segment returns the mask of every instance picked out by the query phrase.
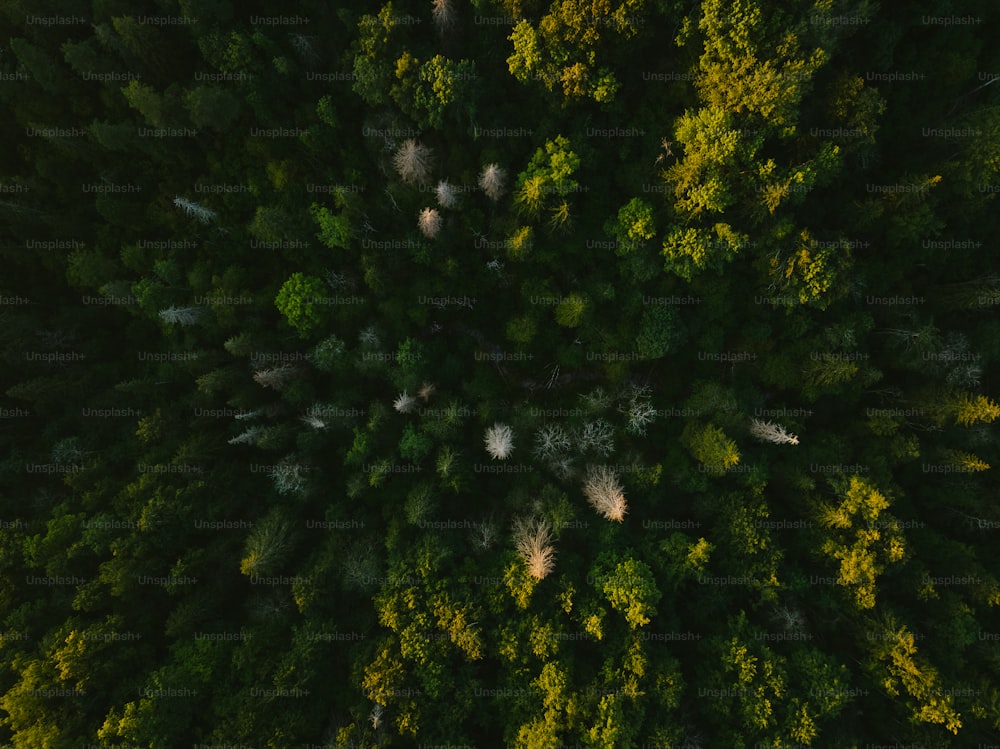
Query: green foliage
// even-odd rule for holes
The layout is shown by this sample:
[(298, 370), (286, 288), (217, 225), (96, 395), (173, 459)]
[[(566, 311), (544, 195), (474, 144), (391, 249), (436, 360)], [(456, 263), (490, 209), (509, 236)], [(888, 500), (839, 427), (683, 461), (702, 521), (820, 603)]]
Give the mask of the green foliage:
[(322, 297), (325, 293), (325, 287), (320, 279), (297, 272), (288, 278), (282, 286), (275, 299), (275, 305), (291, 326), (296, 329), (303, 338), (308, 337), (320, 324), (323, 318), (319, 311)]
[(623, 256), (632, 253), (644, 242), (653, 238), (656, 232), (653, 216), (653, 208), (649, 203), (639, 198), (634, 198), (619, 209), (616, 220), (607, 222), (604, 230), (617, 241), (616, 255)]
[(661, 358), (674, 350), (684, 337), (683, 327), (680, 320), (680, 316), (675, 306), (659, 305), (647, 306), (643, 313), (638, 334), (636, 338), (636, 349), (641, 359), (656, 359)]
[(740, 462), (740, 454), (736, 443), (728, 438), (722, 429), (712, 424), (706, 424), (700, 425), (692, 421), (685, 427), (680, 439), (688, 449), (693, 457), (701, 463), (705, 471), (711, 474), (722, 474)]
[(327, 208), (314, 203), (310, 205), (310, 214), (320, 227), (320, 232), (316, 235), (326, 247), (333, 249), (347, 249), (352, 235), (350, 223), (344, 214), (336, 215)]

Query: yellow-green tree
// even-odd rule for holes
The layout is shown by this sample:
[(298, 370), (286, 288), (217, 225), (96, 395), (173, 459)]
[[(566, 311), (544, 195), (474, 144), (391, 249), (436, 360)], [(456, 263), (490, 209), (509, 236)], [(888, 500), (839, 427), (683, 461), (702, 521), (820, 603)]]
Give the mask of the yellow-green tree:
[(887, 510), (890, 504), (888, 498), (867, 481), (854, 475), (840, 487), (842, 498), (838, 505), (825, 504), (820, 507), (820, 520), (823, 526), (830, 529), (830, 534), (821, 547), (823, 553), (839, 562), (838, 584), (851, 588), (855, 605), (862, 610), (875, 607), (878, 577), (888, 565), (902, 561), (906, 553), (904, 537), (898, 522)]

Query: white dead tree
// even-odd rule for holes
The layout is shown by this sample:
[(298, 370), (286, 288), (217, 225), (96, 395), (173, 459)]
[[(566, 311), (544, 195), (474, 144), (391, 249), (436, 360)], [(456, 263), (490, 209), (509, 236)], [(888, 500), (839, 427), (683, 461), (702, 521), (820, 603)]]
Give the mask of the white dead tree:
[(228, 445), (247, 444), (255, 444), (257, 439), (263, 431), (263, 428), (259, 426), (252, 426), (247, 429), (238, 436), (228, 440)]
[(203, 310), (199, 307), (195, 306), (189, 307), (180, 307), (172, 306), (159, 312), (159, 315), (165, 322), (173, 324), (179, 324), (183, 326), (190, 326), (195, 324), (201, 319)]
[(584, 424), (582, 429), (577, 431), (577, 441), (579, 449), (584, 452), (592, 450), (604, 456), (610, 455), (614, 449), (613, 438), (614, 434), (612, 425), (606, 419), (597, 419)]
[(443, 224), (443, 220), (439, 212), (435, 209), (428, 207), (424, 207), (420, 212), (418, 216), (418, 227), (423, 234), (430, 239), (434, 239), (439, 233)]
[(403, 390), (393, 403), (393, 406), (397, 412), (406, 414), (412, 412), (416, 406), (416, 399)]
[(366, 328), (359, 333), (359, 342), (366, 346), (377, 348), (381, 348), (381, 342), (376, 329), (373, 325)]
[(174, 206), (183, 209), (185, 214), (196, 219), (201, 223), (208, 224), (217, 217), (216, 212), (186, 199), (176, 196), (173, 202)]
[(799, 441), (797, 436), (787, 432), (783, 426), (755, 418), (750, 422), (750, 434), (755, 438), (761, 441), (771, 442), (777, 444), (785, 444), (798, 445)]
[(530, 518), (516, 517), (513, 524), (515, 545), (518, 552), (524, 561), (530, 575), (539, 580), (544, 578), (554, 569), (555, 548), (550, 544), (551, 538), (551, 526), (548, 520), (540, 518)]
[(607, 466), (589, 466), (588, 468), (583, 487), (584, 494), (591, 505), (597, 512), (607, 519), (622, 522), (627, 512), (627, 503), (623, 493), (623, 488), (615, 471)]
[(452, 0), (432, 0), (432, 17), (435, 24), (442, 33), (455, 24), (455, 17)]
[(440, 180), (435, 189), (435, 194), (439, 205), (443, 208), (454, 208), (457, 204), (457, 197), (454, 188), (449, 184), (447, 180)]
[(480, 187), (492, 201), (496, 201), (504, 194), (506, 183), (506, 171), (495, 163), (492, 163), (485, 166), (480, 175), (478, 183)]
[(628, 416), (628, 425), (625, 430), (632, 434), (645, 435), (647, 425), (653, 422), (657, 411), (652, 404), (649, 387), (632, 385), (627, 392), (623, 403), (619, 406), (619, 410)]
[(405, 183), (426, 183), (429, 176), (433, 160), (431, 149), (418, 143), (412, 139), (407, 139), (396, 152), (393, 158), (393, 165)]
[(327, 428), (328, 423), (325, 419), (330, 408), (318, 403), (310, 407), (304, 415), (300, 417), (300, 421), (314, 429), (321, 430)]
[(298, 368), (288, 363), (279, 366), (260, 370), (254, 373), (253, 378), (255, 382), (263, 387), (271, 388), (279, 391), (282, 390), (295, 379), (299, 374)]
[(490, 518), (475, 524), (472, 530), (472, 542), (475, 547), (484, 550), (488, 550), (492, 548), (496, 541), (496, 526), (492, 519)]
[(553, 460), (569, 451), (571, 444), (568, 433), (559, 424), (550, 424), (542, 427), (536, 432), (534, 454), (537, 459), (548, 461)]
[(301, 493), (305, 487), (305, 478), (304, 474), (308, 469), (307, 467), (296, 463), (286, 461), (276, 466), (274, 471), (271, 475), (275, 485), (275, 489), (281, 494)]
[(510, 454), (513, 448), (513, 434), (510, 427), (501, 423), (496, 423), (486, 431), (484, 439), (487, 451), (493, 459), (505, 460)]

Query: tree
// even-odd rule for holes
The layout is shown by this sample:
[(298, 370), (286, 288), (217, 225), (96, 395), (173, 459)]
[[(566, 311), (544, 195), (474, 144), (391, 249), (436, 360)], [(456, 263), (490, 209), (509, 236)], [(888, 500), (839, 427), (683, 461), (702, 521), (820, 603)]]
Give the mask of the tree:
[(479, 176), (478, 185), (482, 189), (489, 199), (495, 202), (502, 196), (505, 190), (506, 178), (506, 174), (505, 170), (494, 163), (484, 166)]
[(319, 311), (325, 288), (321, 279), (297, 271), (284, 282), (275, 299), (275, 306), (291, 326), (297, 330), (301, 338), (306, 338), (321, 324), (323, 317)]
[(550, 203), (553, 197), (563, 198), (578, 187), (578, 183), (570, 177), (580, 167), (580, 158), (570, 148), (570, 141), (564, 136), (558, 135), (553, 139), (547, 140), (543, 147), (538, 148), (524, 171), (519, 173), (515, 197), (515, 202), (523, 212), (532, 217), (537, 217), (543, 208)]
[(325, 207), (314, 203), (310, 205), (310, 213), (321, 229), (317, 236), (324, 245), (332, 249), (347, 249), (352, 235), (350, 219), (344, 213), (335, 214)]
[(186, 93), (185, 102), (192, 121), (198, 128), (206, 128), (219, 132), (226, 132), (240, 115), (240, 102), (235, 96), (224, 89), (214, 86), (197, 86)]
[(750, 432), (753, 437), (761, 441), (771, 442), (777, 444), (785, 444), (798, 445), (799, 441), (797, 436), (788, 433), (783, 426), (771, 422), (753, 418), (750, 425)]
[(700, 425), (692, 422), (685, 426), (681, 436), (681, 441), (696, 459), (701, 462), (707, 472), (720, 475), (739, 463), (740, 455), (737, 445), (727, 437), (722, 429), (712, 424)]
[(616, 254), (622, 256), (632, 253), (646, 241), (652, 239), (656, 233), (652, 207), (648, 202), (638, 198), (633, 198), (619, 209), (616, 219), (605, 222), (605, 232), (617, 241)]
[(183, 210), (185, 214), (194, 218), (202, 223), (207, 224), (216, 218), (217, 214), (213, 211), (198, 204), (178, 196), (174, 198), (173, 204)]
[(240, 570), (242, 574), (254, 577), (264, 577), (276, 572), (287, 556), (291, 548), (290, 526), (283, 516), (280, 510), (276, 509), (255, 523), (246, 541), (243, 558), (240, 564)]
[(203, 312), (202, 307), (180, 307), (172, 306), (160, 311), (158, 316), (166, 322), (173, 324), (179, 324), (183, 326), (190, 326), (195, 324), (201, 320)]
[(430, 239), (436, 238), (440, 231), (443, 223), (443, 220), (439, 212), (435, 208), (425, 207), (420, 212), (418, 216), (418, 227), (423, 234)]
[(432, 0), (432, 17), (435, 24), (441, 33), (455, 25), (455, 15), (452, 0)]
[(406, 139), (394, 155), (393, 164), (403, 181), (407, 183), (418, 183), (425, 184), (429, 179), (433, 158), (431, 149), (411, 139)]
[(797, 35), (788, 30), (789, 18), (765, 13), (757, 3), (748, 2), (735, 7), (721, 0), (706, 0), (701, 5), (701, 15), (698, 26), (703, 38), (703, 52), (699, 61), (700, 74), (696, 83), (700, 97), (708, 106), (740, 114), (747, 112), (783, 134), (792, 134), (800, 102), (809, 89), (812, 76), (829, 56), (819, 48), (803, 54)]
[(710, 231), (705, 229), (692, 227), (670, 227), (663, 241), (662, 253), (665, 258), (664, 269), (674, 273), (689, 282), (697, 273), (709, 269), (719, 271), (728, 263), (735, 259), (740, 251), (748, 242), (746, 236), (738, 233), (727, 223), (715, 223)]
[(513, 448), (513, 433), (510, 427), (501, 423), (497, 423), (487, 429), (484, 439), (487, 451), (493, 460), (505, 460), (510, 454)]
[(551, 537), (551, 525), (548, 520), (541, 518), (526, 518), (518, 516), (514, 521), (514, 533), (515, 547), (522, 558), (530, 575), (538, 580), (544, 579), (554, 568), (555, 549), (550, 545)]
[(536, 432), (535, 446), (533, 454), (539, 459), (547, 461), (566, 454), (570, 448), (571, 444), (568, 432), (558, 424), (550, 424), (542, 427)]
[(888, 564), (902, 561), (905, 555), (904, 539), (898, 523), (890, 514), (884, 512), (889, 506), (889, 500), (870, 483), (853, 475), (839, 487), (844, 496), (839, 506), (823, 505), (820, 520), (827, 527), (837, 531), (823, 542), (822, 551), (840, 562), (838, 584), (851, 587), (855, 604), (861, 609), (874, 608), (876, 600), (876, 580)]
[(607, 558), (600, 561), (591, 572), (592, 579), (614, 609), (624, 615), (626, 621), (632, 630), (650, 623), (651, 619), (656, 613), (656, 605), (662, 596), (656, 585), (652, 569), (643, 562), (630, 557), (620, 561)]
[(457, 204), (457, 198), (454, 190), (447, 180), (440, 180), (435, 189), (435, 194), (439, 205), (443, 208), (454, 208)]
[(535, 26), (523, 17), (514, 27), (508, 39), (513, 43), (513, 54), (506, 59), (510, 73), (521, 82), (537, 77), (550, 92), (560, 88), (566, 100), (590, 99), (599, 103), (611, 103), (620, 85), (609, 67), (600, 62), (602, 42), (606, 47), (638, 35), (638, 19), (646, 16), (648, 11), (644, 0), (626, 0), (616, 5), (610, 0), (587, 2), (579, 0), (553, 3)]
[(415, 398), (404, 391), (402, 391), (393, 403), (393, 406), (396, 411), (404, 414), (412, 412), (417, 407), (417, 402)]
[(618, 522), (622, 522), (628, 510), (626, 500), (617, 474), (614, 469), (603, 465), (589, 467), (584, 481), (583, 490), (588, 502), (596, 511), (607, 519)]
[(640, 358), (644, 360), (650, 360), (662, 358), (675, 349), (683, 339), (684, 331), (676, 306), (660, 305), (647, 306), (642, 315), (638, 334), (635, 339), (637, 352)]
[(581, 324), (583, 316), (587, 309), (588, 304), (587, 299), (584, 295), (574, 292), (562, 299), (555, 309), (555, 317), (557, 324), (566, 327), (573, 328), (577, 327)]

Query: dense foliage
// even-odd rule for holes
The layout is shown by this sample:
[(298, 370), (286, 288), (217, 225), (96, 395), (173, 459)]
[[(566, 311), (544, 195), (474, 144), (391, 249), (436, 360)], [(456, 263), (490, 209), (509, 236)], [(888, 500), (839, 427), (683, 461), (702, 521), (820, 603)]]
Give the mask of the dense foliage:
[(1000, 229), (1000, 50), (992, 2), (930, 3), (625, 0), (390, 0), (382, 6), (301, 0), (277, 7), (254, 0), (8, 0), (0, 4), (0, 256), (0, 351), (0, 743), (25, 748), (234, 746), (739, 747), (983, 746), (1000, 743), (1000, 512), (996, 497), (1000, 281), (993, 247)]

